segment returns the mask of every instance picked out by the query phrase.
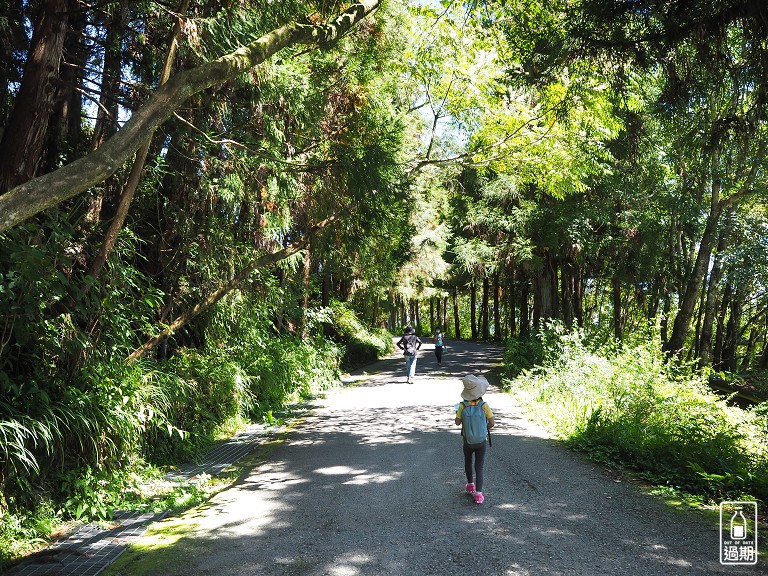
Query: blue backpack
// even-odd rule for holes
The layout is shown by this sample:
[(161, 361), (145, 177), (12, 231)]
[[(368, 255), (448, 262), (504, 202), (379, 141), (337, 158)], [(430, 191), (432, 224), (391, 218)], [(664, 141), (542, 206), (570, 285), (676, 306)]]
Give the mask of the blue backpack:
[(462, 434), (467, 444), (472, 445), (478, 445), (484, 443), (488, 434), (487, 420), (485, 412), (483, 409), (484, 401), (480, 401), (477, 405), (472, 405), (468, 402), (461, 402), (464, 406), (461, 417), (462, 421)]

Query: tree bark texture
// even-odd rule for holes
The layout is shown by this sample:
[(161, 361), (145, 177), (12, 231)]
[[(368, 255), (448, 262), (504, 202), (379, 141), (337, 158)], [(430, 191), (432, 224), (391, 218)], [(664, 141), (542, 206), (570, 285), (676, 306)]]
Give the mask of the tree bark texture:
[(516, 272), (514, 268), (510, 268), (508, 275), (508, 314), (509, 336), (514, 338), (517, 334), (516, 323), (517, 292), (516, 279)]
[(470, 306), (471, 328), (471, 339), (475, 341), (478, 337), (477, 308), (477, 288), (475, 282), (473, 281), (470, 288)]
[(723, 295), (717, 322), (717, 328), (713, 352), (713, 368), (720, 371), (723, 359), (723, 351), (725, 339), (726, 325), (726, 318), (731, 305), (732, 291), (732, 284), (727, 282), (723, 291)]
[(725, 233), (721, 232), (718, 242), (715, 260), (709, 279), (706, 298), (705, 307), (699, 339), (699, 366), (702, 368), (710, 364), (712, 357), (712, 341), (718, 296), (719, 286), (722, 278), (723, 268), (723, 255), (727, 246), (727, 238)]
[(497, 341), (502, 339), (501, 317), (500, 303), (502, 298), (499, 274), (498, 272), (494, 275), (493, 284), (493, 307), (494, 329), (494, 337)]
[(554, 266), (549, 250), (545, 250), (542, 256), (542, 262), (541, 269), (534, 273), (534, 304), (533, 321), (535, 326), (539, 326), (548, 319), (557, 318), (557, 294), (558, 290), (557, 281), (557, 272)]
[(78, 0), (69, 0), (70, 19), (63, 51), (63, 59), (59, 85), (56, 91), (55, 106), (49, 129), (49, 142), (47, 146), (47, 159), (45, 163), (44, 171), (49, 172), (57, 168), (62, 161), (68, 162), (73, 160), (77, 151), (81, 149), (84, 138), (82, 122), (83, 104), (78, 88), (82, 85), (85, 67), (90, 49), (85, 42), (87, 22), (83, 11), (78, 10)]
[(481, 311), (481, 316), (482, 338), (486, 341), (490, 339), (489, 305), (490, 295), (490, 285), (488, 277), (484, 277), (483, 280), (482, 296)]
[(738, 285), (730, 304), (730, 312), (727, 324), (721, 358), (720, 369), (734, 372), (737, 368), (737, 351), (739, 335), (739, 328), (743, 311), (743, 294)]
[(530, 335), (530, 320), (529, 303), (528, 305), (530, 294), (530, 281), (524, 274), (520, 286), (520, 322), (519, 333), (521, 337), (526, 338)]
[(623, 341), (623, 329), (622, 306), (622, 298), (621, 283), (618, 277), (614, 276), (612, 278), (612, 303), (613, 317), (614, 337), (619, 341)]
[(454, 287), (452, 294), (453, 305), (454, 325), (454, 334), (455, 338), (459, 339), (461, 338), (460, 319), (458, 291), (458, 287)]
[[(25, 70), (12, 113), (0, 144), (0, 194), (34, 178), (42, 158), (47, 140), (49, 123), (54, 106), (56, 87), (67, 29), (67, 0), (45, 0), (40, 5)], [(43, 198), (48, 196), (47, 184), (37, 192)], [(5, 211), (0, 207), (0, 215)]]

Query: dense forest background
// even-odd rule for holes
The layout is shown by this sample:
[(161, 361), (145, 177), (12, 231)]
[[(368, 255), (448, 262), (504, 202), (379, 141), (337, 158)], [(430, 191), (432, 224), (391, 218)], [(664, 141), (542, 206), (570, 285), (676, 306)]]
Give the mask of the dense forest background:
[[(286, 403), (334, 384), (339, 371), (389, 352), (392, 336), (410, 322), (424, 335), (440, 328), (450, 337), (504, 341), (509, 349), (510, 380), (556, 351), (570, 371), (598, 348), (622, 355), (630, 348), (653, 359), (637, 373), (674, 383), (681, 373), (733, 384), (754, 404), (764, 398), (763, 373), (768, 366), (768, 233), (766, 153), (768, 138), (768, 9), (761, 0), (505, 1), (267, 2), (0, 0), (0, 512), (7, 541), (44, 532), (43, 519), (105, 515), (136, 497), (147, 470), (189, 459), (219, 436), (249, 421), (270, 420)], [(693, 475), (708, 484), (765, 496), (765, 410), (757, 406), (749, 453), (740, 462), (694, 455)], [(592, 403), (575, 429), (580, 436), (602, 418)], [(735, 423), (713, 431), (725, 452), (733, 448)], [(614, 420), (600, 434), (616, 433)]]

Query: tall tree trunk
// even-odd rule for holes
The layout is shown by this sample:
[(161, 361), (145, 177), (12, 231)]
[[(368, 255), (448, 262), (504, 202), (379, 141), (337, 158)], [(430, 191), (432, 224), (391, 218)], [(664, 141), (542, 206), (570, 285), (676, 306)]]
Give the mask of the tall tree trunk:
[(612, 301), (613, 317), (614, 337), (619, 341), (623, 341), (623, 328), (622, 305), (622, 300), (621, 281), (615, 274), (612, 278)]
[(477, 311), (477, 290), (475, 282), (473, 280), (470, 286), (470, 310), (471, 332), (471, 339), (476, 340), (478, 336)]
[(106, 139), (115, 133), (118, 127), (118, 119), (119, 101), (118, 97), (122, 74), (122, 41), (125, 30), (125, 21), (128, 5), (126, 0), (122, 0), (107, 8), (110, 12), (106, 26), (106, 33), (104, 45), (104, 56), (102, 70), (102, 78), (99, 99), (93, 132), (91, 146), (94, 150), (100, 147)]
[[(303, 264), (302, 287), (303, 294), (302, 307), (303, 313), (301, 319), (300, 333), (302, 338), (306, 338), (306, 321), (309, 308), (310, 292), (310, 284), (312, 260), (311, 255), (311, 243), (308, 242), (305, 251)], [(305, 235), (309, 233), (309, 230), (305, 230)]]
[(739, 331), (743, 307), (743, 300), (744, 296), (738, 285), (731, 301), (729, 318), (726, 327), (726, 333), (723, 347), (721, 367), (729, 371), (734, 372), (737, 367), (737, 353), (739, 337)]
[(482, 338), (487, 341), (490, 339), (489, 307), (490, 293), (490, 282), (486, 275), (483, 279), (482, 297), (481, 308), (481, 318)]
[[(117, 209), (98, 254), (92, 263), (89, 272), (93, 277), (97, 277), (101, 271), (116, 242), (118, 235), (123, 226), (136, 191), (141, 181), (142, 174), (151, 143), (151, 134), (138, 150), (127, 181), (121, 193)], [(164, 85), (170, 77), (181, 30), (181, 21), (177, 20), (171, 33), (164, 63), (159, 80), (158, 86)], [(182, 0), (179, 11), (183, 16), (187, 11), (189, 4), (189, 0)]]
[(43, 0), (39, 7), (27, 61), (19, 91), (0, 145), (0, 194), (29, 181), (36, 175), (47, 142), (49, 121), (52, 113), (67, 27), (67, 0)]
[(374, 296), (374, 300), (372, 309), (371, 324), (372, 326), (376, 326), (378, 322), (380, 305), (380, 294), (376, 293)]
[(727, 246), (727, 233), (722, 230), (718, 241), (716, 257), (709, 279), (701, 331), (699, 339), (699, 367), (703, 368), (709, 365), (712, 359), (712, 340), (718, 295), (719, 285), (721, 281), (723, 272), (723, 256)]
[(699, 244), (699, 248), (693, 268), (685, 284), (683, 296), (673, 326), (672, 333), (669, 340), (664, 347), (665, 351), (673, 353), (681, 352), (690, 329), (690, 325), (694, 314), (696, 301), (698, 297), (700, 288), (708, 269), (711, 255), (717, 236), (718, 223), (722, 212), (722, 206), (719, 199), (720, 189), (720, 182), (716, 178), (712, 185), (712, 201), (704, 232)]
[(688, 362), (693, 357), (699, 358), (699, 346), (706, 298), (707, 290), (707, 283), (704, 281), (701, 288), (699, 302), (696, 313), (696, 319), (694, 331), (694, 345), (690, 347), (687, 355), (686, 356)]
[(527, 338), (530, 334), (530, 318), (529, 309), (530, 287), (530, 282), (526, 275), (524, 275), (521, 282), (520, 301), (520, 337)]
[(516, 278), (515, 280), (516, 273), (513, 267), (509, 269), (508, 282), (508, 307), (509, 337), (515, 337), (517, 333), (516, 328), (516, 311), (517, 301)]
[(582, 270), (580, 266), (575, 266), (574, 273), (574, 291), (573, 314), (579, 327), (583, 327), (584, 323), (584, 300), (585, 286), (583, 280)]
[(460, 317), (459, 304), (458, 291), (458, 287), (454, 286), (452, 294), (453, 300), (454, 327), (454, 337), (461, 340)]
[[(672, 334), (664, 347), (665, 352), (676, 353), (681, 351), (688, 335), (700, 287), (708, 270), (711, 256), (718, 234), (719, 220), (724, 210), (734, 205), (739, 199), (752, 192), (752, 187), (760, 165), (759, 161), (754, 161), (749, 172), (737, 192), (732, 193), (726, 200), (721, 200), (721, 193), (722, 187), (719, 175), (720, 148), (716, 148), (712, 153), (711, 162), (711, 177), (712, 175), (710, 209), (693, 268), (688, 277), (678, 313), (675, 319)], [(764, 155), (766, 147), (765, 143), (761, 141), (757, 149), (752, 151), (757, 159)]]
[(556, 272), (553, 265), (549, 250), (545, 250), (542, 256), (542, 262), (541, 269), (534, 273), (534, 303), (533, 322), (535, 326), (540, 327), (548, 319), (556, 318), (557, 294), (558, 289)]
[(550, 263), (549, 290), (551, 302), (550, 317), (556, 319), (561, 319), (560, 310), (559, 285), (558, 276), (558, 262), (550, 256)]
[(752, 326), (744, 355), (742, 361), (738, 367), (738, 371), (741, 373), (746, 373), (749, 369), (759, 336), (759, 330), (756, 326)]
[(570, 328), (573, 324), (574, 315), (573, 311), (574, 299), (574, 267), (567, 255), (560, 269), (561, 277), (561, 314), (564, 324)]
[[(768, 369), (768, 331), (766, 331), (767, 325), (764, 329), (764, 334), (763, 338), (762, 351), (760, 354), (758, 365), (761, 370)], [(768, 324), (768, 321), (765, 323)]]
[(69, 0), (70, 12), (70, 25), (63, 50), (65, 65), (61, 73), (61, 81), (56, 91), (55, 106), (49, 130), (48, 156), (46, 161), (45, 172), (51, 171), (58, 167), (62, 161), (69, 162), (74, 160), (83, 143), (82, 116), (82, 96), (78, 90), (82, 85), (85, 73), (84, 69), (89, 51), (85, 41), (87, 23), (84, 11), (79, 10), (79, 0)]
[(443, 300), (442, 316), (441, 324), (441, 328), (443, 331), (447, 330), (448, 312), (448, 308), (449, 300), (448, 296), (444, 296), (442, 300)]
[(323, 268), (322, 282), (321, 303), (322, 308), (328, 308), (330, 305), (331, 295), (332, 277), (330, 272), (327, 267), (327, 261)]
[(500, 276), (499, 272), (494, 273), (493, 288), (493, 306), (494, 328), (494, 339), (498, 341), (502, 340), (501, 315), (500, 307), (502, 294), (501, 293)]
[(732, 284), (727, 282), (724, 289), (722, 301), (720, 307), (720, 314), (718, 314), (717, 327), (713, 352), (713, 368), (718, 371), (723, 369), (723, 353), (726, 337), (726, 318), (731, 307), (732, 293)]

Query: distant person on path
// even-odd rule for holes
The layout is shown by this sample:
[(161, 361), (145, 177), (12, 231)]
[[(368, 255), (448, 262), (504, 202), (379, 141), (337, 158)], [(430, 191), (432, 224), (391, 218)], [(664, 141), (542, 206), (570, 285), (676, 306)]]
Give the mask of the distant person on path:
[(444, 348), (444, 344), (442, 332), (438, 329), (434, 338), (435, 344), (434, 352), (437, 359), (438, 364), (442, 364), (442, 357)]
[(420, 348), (422, 344), (421, 340), (415, 335), (415, 330), (412, 326), (407, 326), (403, 335), (396, 345), (403, 350), (406, 364), (407, 383), (411, 384), (415, 375), (417, 352)]
[(462, 426), (464, 464), (467, 483), (465, 487), (466, 492), (472, 496), (476, 504), (484, 503), (483, 486), (484, 479), (483, 470), (486, 449), (486, 439), (488, 432), (494, 425), (494, 415), (489, 405), (481, 399), (490, 384), (484, 376), (471, 374), (462, 377), (463, 390), (461, 394), (463, 401), (457, 405), (455, 423)]

